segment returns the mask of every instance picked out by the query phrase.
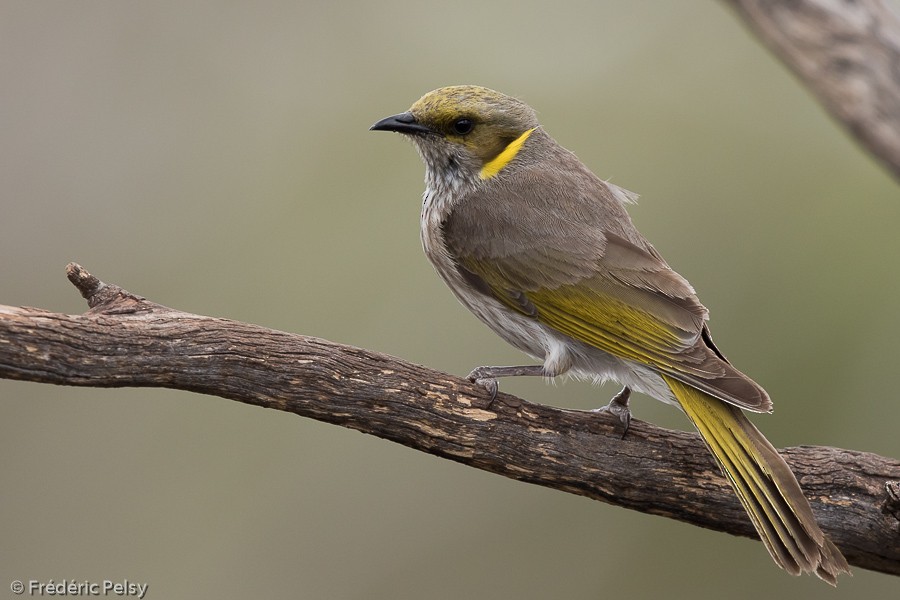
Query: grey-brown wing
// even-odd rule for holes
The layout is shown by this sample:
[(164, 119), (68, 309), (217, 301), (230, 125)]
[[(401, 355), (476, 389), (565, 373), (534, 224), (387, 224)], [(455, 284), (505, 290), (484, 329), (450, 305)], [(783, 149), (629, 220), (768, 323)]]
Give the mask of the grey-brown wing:
[(617, 356), (647, 364), (732, 403), (753, 410), (768, 411), (772, 405), (761, 387), (729, 365), (712, 345), (705, 324), (707, 313), (689, 283), (669, 266), (633, 226), (619, 197), (603, 182), (591, 175), (563, 173), (530, 167), (503, 181), (501, 187), (471, 194), (452, 211), (442, 227), (446, 245), (470, 280), (476, 277), (499, 301), (569, 336)]

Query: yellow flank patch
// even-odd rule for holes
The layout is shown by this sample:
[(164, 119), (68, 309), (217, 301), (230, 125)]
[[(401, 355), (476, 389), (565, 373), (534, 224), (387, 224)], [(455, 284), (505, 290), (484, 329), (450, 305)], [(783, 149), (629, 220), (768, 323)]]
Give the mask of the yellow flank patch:
[(498, 155), (483, 166), (480, 172), (480, 178), (484, 181), (495, 176), (517, 155), (524, 143), (536, 128), (533, 128), (526, 131), (517, 138), (508, 144)]
[(603, 293), (572, 285), (554, 289), (542, 289), (527, 294), (541, 315), (539, 319), (568, 335), (583, 342), (605, 350), (615, 355), (644, 363), (665, 366), (661, 361), (666, 355), (679, 347), (682, 342), (674, 330), (651, 314)]

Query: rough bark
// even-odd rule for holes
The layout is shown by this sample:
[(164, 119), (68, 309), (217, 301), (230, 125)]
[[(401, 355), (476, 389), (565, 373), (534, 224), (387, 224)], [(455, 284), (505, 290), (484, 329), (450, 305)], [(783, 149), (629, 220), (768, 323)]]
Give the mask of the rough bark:
[[(540, 406), (501, 392), (492, 404), (484, 390), (463, 379), (371, 351), (225, 319), (190, 314), (164, 307), (98, 280), (76, 265), (69, 265), (69, 277), (87, 299), (91, 310), (81, 315), (66, 315), (37, 309), (0, 306), (0, 378), (68, 385), (103, 387), (162, 387), (193, 391), (283, 411), (348, 427), (487, 471), (724, 532), (756, 538), (750, 522), (697, 434), (665, 430), (635, 419), (623, 440), (617, 419), (605, 415)], [(805, 446), (782, 450), (810, 499), (822, 527), (855, 566), (900, 575), (900, 461), (863, 452), (835, 448)]]
[(900, 17), (881, 0), (727, 0), (751, 30), (755, 32), (774, 54), (787, 65), (816, 96), (829, 113), (852, 133), (862, 145), (885, 165), (900, 180)]

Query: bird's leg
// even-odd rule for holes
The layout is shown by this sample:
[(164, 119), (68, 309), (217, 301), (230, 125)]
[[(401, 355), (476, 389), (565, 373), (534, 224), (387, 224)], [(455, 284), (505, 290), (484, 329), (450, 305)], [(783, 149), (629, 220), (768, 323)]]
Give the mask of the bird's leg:
[(626, 385), (619, 393), (614, 396), (606, 406), (594, 410), (591, 412), (607, 412), (617, 417), (624, 426), (622, 437), (624, 439), (629, 427), (631, 418), (631, 413), (628, 405), (631, 389)]
[(486, 389), (490, 394), (489, 408), (495, 399), (499, 388), (497, 379), (501, 377), (518, 376), (548, 376), (542, 365), (528, 365), (526, 366), (484, 366), (478, 367), (472, 370), (467, 377), (468, 380), (477, 384)]

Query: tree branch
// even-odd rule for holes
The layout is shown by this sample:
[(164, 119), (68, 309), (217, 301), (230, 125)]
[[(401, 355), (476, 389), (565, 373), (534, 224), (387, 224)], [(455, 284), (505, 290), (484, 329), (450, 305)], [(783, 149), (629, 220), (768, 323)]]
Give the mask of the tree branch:
[[(73, 263), (67, 273), (92, 308), (83, 315), (67, 315), (35, 309), (0, 306), (0, 378), (69, 385), (104, 387), (163, 387), (205, 393), (345, 426), (487, 471), (716, 530), (756, 538), (748, 518), (697, 435), (663, 429), (635, 420), (623, 440), (615, 417), (537, 405), (502, 392), (489, 407), (486, 391), (462, 379), (371, 351), (234, 321), (185, 313), (153, 303), (113, 285), (104, 284)], [(900, 575), (900, 461), (858, 451), (806, 446), (783, 450), (809, 498), (822, 527), (855, 566)]]
[(783, 61), (819, 99), (829, 113), (849, 130), (861, 144), (890, 169), (895, 177), (900, 179), (900, 20), (895, 12), (881, 0), (728, 0), (737, 13), (779, 59)]

